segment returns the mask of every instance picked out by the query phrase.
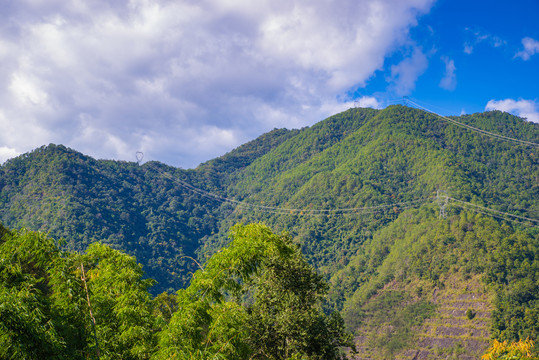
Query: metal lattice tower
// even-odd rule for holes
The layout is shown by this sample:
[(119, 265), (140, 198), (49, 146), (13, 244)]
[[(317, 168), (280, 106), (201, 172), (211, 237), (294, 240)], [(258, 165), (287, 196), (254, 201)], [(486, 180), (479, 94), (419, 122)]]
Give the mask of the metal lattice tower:
[(139, 151), (136, 152), (136, 157), (138, 165), (140, 166), (141, 162), (142, 161), (144, 156), (143, 152)]
[(448, 204), (448, 199), (447, 192), (442, 190), (438, 190), (436, 199), (439, 206), (439, 218), (445, 218), (446, 216), (446, 208)]

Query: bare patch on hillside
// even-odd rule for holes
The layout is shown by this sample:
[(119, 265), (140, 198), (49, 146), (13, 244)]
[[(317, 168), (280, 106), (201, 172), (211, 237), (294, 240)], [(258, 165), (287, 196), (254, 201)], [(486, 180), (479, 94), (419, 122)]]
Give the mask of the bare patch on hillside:
[[(478, 359), (488, 347), (490, 336), (490, 318), (493, 307), (491, 296), (479, 276), (464, 276), (459, 273), (453, 273), (439, 280), (436, 285), (423, 280), (419, 280), (404, 284), (394, 281), (388, 284), (369, 300), (362, 310), (366, 315), (357, 333), (356, 341), (357, 353), (348, 355), (350, 359), (408, 359), (412, 360), (431, 359)], [(405, 319), (402, 314), (406, 307), (421, 301), (434, 305), (427, 318), (417, 317), (417, 312), (415, 321), (421, 320), (421, 324), (414, 324), (408, 327), (404, 324), (395, 324), (395, 318)], [(386, 313), (386, 318), (379, 318), (382, 313)], [(383, 300), (386, 298), (394, 299), (393, 301)], [(400, 296), (396, 297), (397, 292)]]

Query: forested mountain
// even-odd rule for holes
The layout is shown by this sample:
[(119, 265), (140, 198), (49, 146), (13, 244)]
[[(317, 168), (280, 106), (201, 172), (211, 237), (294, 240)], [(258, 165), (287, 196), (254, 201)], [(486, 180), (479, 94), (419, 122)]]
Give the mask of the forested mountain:
[[(274, 130), (218, 159), (208, 162), (197, 171), (177, 169), (160, 163), (152, 162), (140, 166), (136, 163), (101, 160), (96, 160), (63, 146), (51, 145), (42, 147), (20, 157), (8, 161), (0, 169), (1, 222), (12, 228), (25, 228), (47, 232), (56, 238), (65, 240), (67, 249), (81, 251), (93, 242), (100, 241), (132, 254), (143, 264), (148, 275), (159, 280), (156, 291), (177, 289), (185, 285), (189, 277), (187, 272), (195, 270), (195, 263), (184, 256), (193, 257), (201, 238), (217, 231), (217, 222), (220, 218), (216, 214), (218, 203), (180, 186), (176, 181), (184, 181), (194, 186), (222, 192), (223, 173), (244, 167), (292, 134), (294, 131)], [(173, 176), (174, 181), (164, 176), (165, 172)]]
[[(492, 335), (502, 340), (539, 339), (539, 231), (539, 147), (528, 143), (539, 143), (539, 126), (499, 111), (443, 119), (423, 111), (402, 106), (392, 106), (382, 110), (354, 108), (300, 130), (274, 130), (224, 155), (187, 171), (156, 162), (136, 163), (93, 159), (63, 146), (50, 145), (8, 161), (0, 167), (0, 222), (13, 229), (24, 227), (49, 233), (52, 237), (65, 239), (64, 249), (82, 251), (97, 240), (135, 256), (149, 277), (157, 280), (153, 293), (186, 287), (197, 267), (228, 242), (229, 229), (236, 223), (263, 222), (277, 233), (287, 231), (311, 264), (331, 283), (325, 309), (342, 311), (350, 329), (357, 331), (360, 356), (388, 357), (414, 355), (405, 351), (422, 339), (415, 355), (434, 356), (434, 346), (455, 352), (461, 347), (480, 355)], [(449, 310), (470, 311), (449, 307), (460, 301), (461, 305), (484, 309), (468, 323), (453, 324), (453, 336), (445, 334)], [(449, 337), (455, 341), (437, 346), (436, 339)], [(479, 305), (464, 299), (475, 297), (485, 300)], [(493, 133), (522, 141), (518, 142), (499, 139)], [(400, 308), (391, 319), (380, 315)], [(388, 330), (382, 334), (369, 331), (376, 328)]]

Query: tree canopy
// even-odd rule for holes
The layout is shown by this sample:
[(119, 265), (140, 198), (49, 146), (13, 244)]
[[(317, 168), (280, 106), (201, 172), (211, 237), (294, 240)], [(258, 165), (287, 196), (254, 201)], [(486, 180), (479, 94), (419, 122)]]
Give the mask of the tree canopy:
[(14, 232), (1, 228), (4, 235), (0, 244), (0, 357), (8, 359), (24, 359), (47, 358), (70, 359), (96, 358), (103, 359), (289, 359), (336, 359), (339, 355), (339, 347), (349, 344), (342, 320), (337, 312), (327, 317), (320, 308), (328, 286), (305, 260), (286, 234), (276, 235), (262, 224), (236, 225), (231, 231), (231, 244), (214, 255), (195, 273), (189, 286), (173, 295), (165, 293), (153, 298), (148, 291), (154, 280), (144, 279), (142, 268), (133, 257), (100, 243), (93, 243), (84, 254), (60, 250), (54, 240), (42, 233), (23, 230)]

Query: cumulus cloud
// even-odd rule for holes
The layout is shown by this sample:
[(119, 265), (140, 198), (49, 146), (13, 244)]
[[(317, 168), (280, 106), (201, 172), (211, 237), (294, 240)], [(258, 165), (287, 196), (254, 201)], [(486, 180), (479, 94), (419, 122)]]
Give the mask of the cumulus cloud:
[(381, 104), (375, 97), (369, 96), (364, 96), (360, 98), (356, 100), (355, 100), (354, 104), (358, 107), (367, 107), (377, 109), (381, 108)]
[(526, 37), (522, 39), (523, 50), (520, 51), (515, 54), (515, 57), (519, 57), (523, 59), (525, 61), (529, 60), (534, 54), (539, 53), (539, 41), (533, 39), (529, 37)]
[(320, 111), (323, 117), (328, 117), (335, 114), (355, 107), (368, 108), (381, 109), (382, 105), (380, 101), (374, 97), (370, 96), (363, 96), (357, 99), (344, 102), (341, 102), (337, 100), (330, 101), (325, 103), (320, 106)]
[(454, 60), (450, 59), (446, 56), (440, 57), (445, 64), (445, 70), (444, 77), (440, 80), (439, 86), (444, 89), (452, 91), (455, 90), (457, 84), (456, 75), (456, 68), (454, 64)]
[(502, 100), (491, 100), (486, 104), (485, 110), (498, 110), (506, 112), (511, 113), (520, 117), (525, 118), (530, 122), (539, 123), (539, 105), (536, 101), (532, 100), (527, 100), (521, 99), (517, 100), (509, 99)]
[(2, 164), (7, 160), (15, 157), (21, 154), (16, 151), (17, 150), (7, 147), (4, 146), (0, 147), (0, 164)]
[[(210, 0), (173, 2), (165, 0), (97, 1), (60, 0), (42, 1), (21, 0), (5, 6), (0, 17), (3, 25), (0, 29), (0, 127), (0, 144), (19, 153), (51, 142), (62, 143), (96, 157), (134, 160), (136, 150), (144, 151), (146, 159), (156, 159), (175, 165), (191, 167), (275, 127), (301, 127), (322, 119), (330, 109), (346, 106), (346, 101), (337, 101), (352, 87), (364, 86), (375, 71), (383, 69), (385, 57), (410, 42), (408, 30), (417, 24), (417, 16), (429, 11), (434, 0), (345, 0), (337, 5), (326, 1), (248, 0)], [(424, 55), (419, 51), (393, 71), (397, 88), (406, 92), (426, 65)]]

